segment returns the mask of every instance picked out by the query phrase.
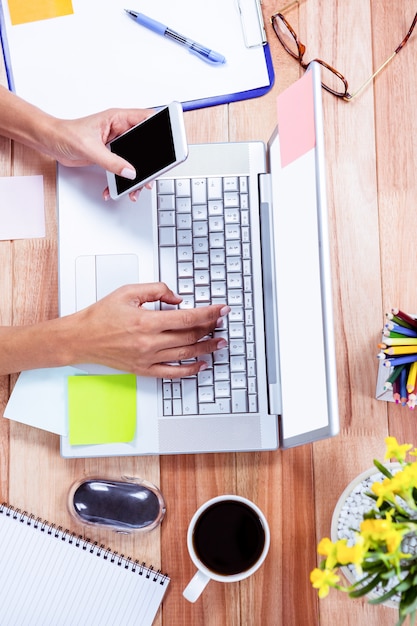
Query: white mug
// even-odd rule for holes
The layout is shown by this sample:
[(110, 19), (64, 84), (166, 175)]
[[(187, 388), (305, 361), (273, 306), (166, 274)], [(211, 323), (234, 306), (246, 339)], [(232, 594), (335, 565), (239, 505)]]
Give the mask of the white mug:
[(183, 596), (192, 603), (196, 601), (210, 580), (227, 583), (240, 581), (252, 575), (263, 563), (268, 553), (270, 542), (270, 531), (266, 518), (260, 509), (248, 499), (235, 495), (222, 495), (209, 500), (200, 507), (193, 516), (188, 527), (187, 540), (188, 552), (198, 570), (183, 592)]

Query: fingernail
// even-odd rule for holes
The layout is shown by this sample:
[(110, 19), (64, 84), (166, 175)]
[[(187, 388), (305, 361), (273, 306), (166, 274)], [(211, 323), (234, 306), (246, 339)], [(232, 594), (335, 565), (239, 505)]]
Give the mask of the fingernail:
[(199, 369), (200, 372), (206, 370), (208, 366), (206, 362), (203, 361), (200, 366)]
[(131, 194), (131, 200), (135, 202), (136, 202), (139, 196), (140, 192), (139, 188), (138, 190), (137, 190)]
[(223, 326), (223, 319), (221, 318), (219, 318), (216, 323), (216, 328), (222, 328)]
[(220, 339), (218, 343), (217, 344), (217, 349), (221, 349), (227, 346), (227, 341), (224, 339)]
[(222, 316), (226, 316), (231, 310), (230, 306), (227, 305), (223, 307), (222, 308), (220, 311), (220, 315)]
[(130, 180), (134, 180), (136, 177), (136, 172), (134, 169), (125, 167), (121, 172), (121, 176)]

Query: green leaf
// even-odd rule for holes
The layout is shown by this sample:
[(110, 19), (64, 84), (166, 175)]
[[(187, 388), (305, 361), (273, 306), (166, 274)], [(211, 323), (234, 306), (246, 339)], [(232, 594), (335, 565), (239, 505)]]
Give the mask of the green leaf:
[(417, 587), (411, 587), (402, 597), (400, 603), (400, 615), (407, 615), (412, 613), (416, 611), (417, 607)]
[(381, 581), (381, 578), (379, 574), (373, 578), (369, 583), (359, 588), (349, 591), (349, 596), (353, 598), (356, 598), (361, 597), (367, 594), (375, 588), (377, 584)]
[(391, 479), (393, 476), (391, 472), (379, 461), (375, 459), (374, 460), (373, 462), (375, 466), (382, 474)]
[(397, 594), (397, 589), (393, 588), (384, 594), (375, 598), (369, 599), (369, 604), (379, 604), (384, 602)]

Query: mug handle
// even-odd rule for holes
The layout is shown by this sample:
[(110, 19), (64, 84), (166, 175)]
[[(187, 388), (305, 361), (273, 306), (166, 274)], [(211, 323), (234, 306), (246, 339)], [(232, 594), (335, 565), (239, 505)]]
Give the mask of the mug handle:
[(196, 573), (187, 586), (183, 591), (183, 595), (187, 600), (191, 602), (195, 602), (199, 597), (207, 585), (211, 578), (199, 570), (198, 569)]

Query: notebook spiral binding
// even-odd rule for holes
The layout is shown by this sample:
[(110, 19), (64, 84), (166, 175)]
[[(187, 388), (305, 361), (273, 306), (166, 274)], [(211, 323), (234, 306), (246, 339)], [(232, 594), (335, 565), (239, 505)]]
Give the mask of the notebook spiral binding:
[(41, 532), (45, 532), (49, 535), (89, 552), (104, 560), (110, 560), (111, 563), (115, 563), (119, 566), (152, 580), (162, 585), (167, 581), (167, 574), (163, 574), (160, 570), (155, 570), (152, 565), (148, 566), (143, 562), (138, 561), (105, 547), (103, 544), (99, 544), (60, 526), (53, 525), (47, 521), (5, 503), (0, 504), (0, 513), (33, 527)]

